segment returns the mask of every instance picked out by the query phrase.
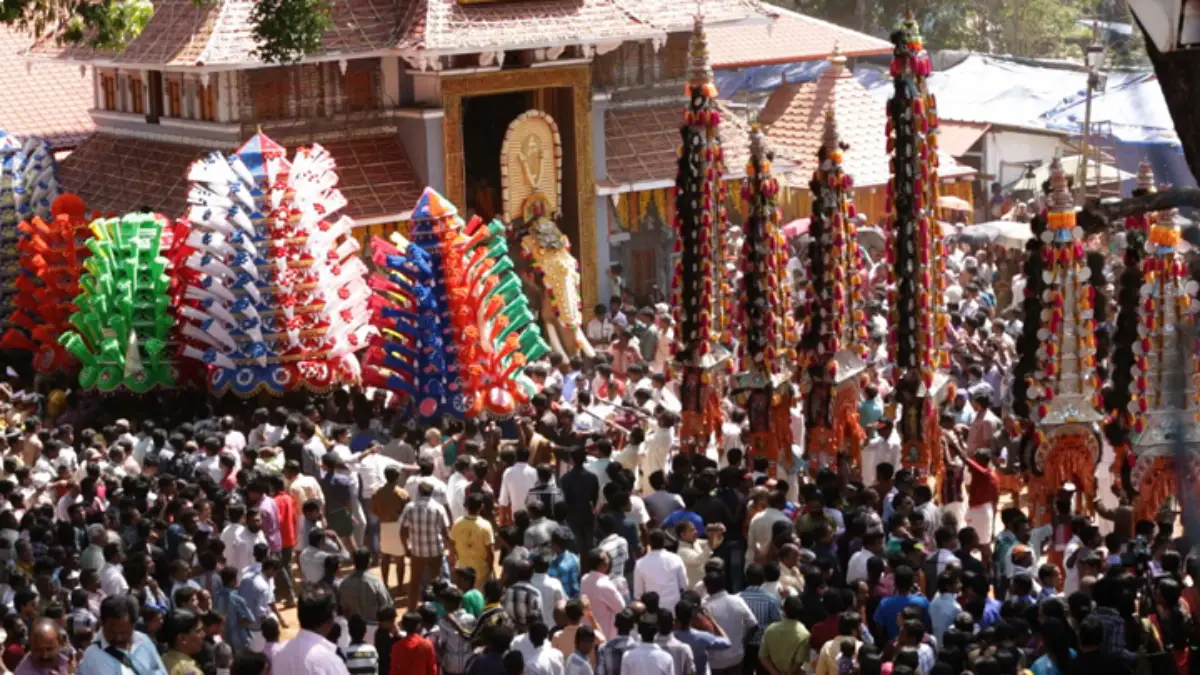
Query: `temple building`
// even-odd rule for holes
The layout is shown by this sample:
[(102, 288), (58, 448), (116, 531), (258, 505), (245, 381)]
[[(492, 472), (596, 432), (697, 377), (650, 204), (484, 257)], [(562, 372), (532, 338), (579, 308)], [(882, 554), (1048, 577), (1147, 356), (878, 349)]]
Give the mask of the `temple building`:
[[(250, 15), (254, 0), (161, 0), (144, 31), (119, 52), (103, 52), (43, 39), (27, 51), (27, 67), (33, 73), (67, 64), (92, 82), (91, 133), (61, 163), (61, 182), (95, 210), (121, 212), (147, 207), (176, 217), (185, 213), (187, 165), (211, 150), (231, 151), (260, 129), (288, 147), (321, 142), (336, 159), (349, 215), (357, 219), (359, 239), (404, 229), (423, 187), (431, 186), (470, 215), (526, 221), (537, 215), (530, 193), (562, 194), (553, 212), (580, 262), (583, 307), (588, 308), (611, 293), (608, 271), (614, 262), (626, 266), (627, 286), (642, 300), (656, 283), (665, 294), (668, 279), (655, 276), (671, 268), (667, 190), (672, 183), (690, 35), (696, 9), (724, 47), (716, 48), (722, 68), (825, 57), (834, 43), (853, 44), (856, 55), (877, 52), (879, 40), (749, 0), (706, 0), (699, 5), (655, 0), (357, 0), (335, 3), (323, 50), (291, 65), (265, 64), (256, 55)], [(728, 114), (722, 127), (733, 179), (744, 171), (748, 124), (739, 114)], [(661, 229), (649, 242), (639, 240), (638, 228), (658, 222)], [(790, 37), (802, 28), (814, 33), (801, 46)], [(789, 165), (786, 151), (774, 162), (780, 173)]]

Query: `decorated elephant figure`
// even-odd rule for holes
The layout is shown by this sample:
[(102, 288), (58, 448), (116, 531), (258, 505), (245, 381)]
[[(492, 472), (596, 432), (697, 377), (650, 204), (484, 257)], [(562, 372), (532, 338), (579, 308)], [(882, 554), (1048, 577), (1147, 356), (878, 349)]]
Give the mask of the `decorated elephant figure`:
[(596, 354), (585, 335), (583, 314), (581, 306), (579, 263), (571, 253), (568, 239), (550, 218), (538, 217), (528, 223), (515, 222), (512, 230), (518, 234), (522, 253), (521, 278), (531, 307), (539, 313), (547, 340), (552, 349), (569, 357), (579, 354), (589, 358)]

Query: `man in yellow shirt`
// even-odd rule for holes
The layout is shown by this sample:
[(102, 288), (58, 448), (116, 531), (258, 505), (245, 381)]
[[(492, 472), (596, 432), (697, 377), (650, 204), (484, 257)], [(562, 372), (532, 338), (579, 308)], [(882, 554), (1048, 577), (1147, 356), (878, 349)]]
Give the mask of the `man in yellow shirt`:
[(802, 602), (798, 596), (789, 596), (783, 603), (783, 619), (768, 626), (764, 632), (759, 652), (759, 660), (763, 670), (772, 675), (788, 675), (799, 671), (801, 666), (809, 662), (810, 654), (810, 633), (800, 620), (803, 610)]
[(491, 572), (494, 561), (494, 551), (495, 537), (491, 524), (479, 515), (484, 503), (482, 494), (476, 493), (467, 496), (465, 503), (468, 514), (459, 518), (452, 526), (450, 532), (450, 539), (453, 547), (452, 552), (455, 558), (455, 566), (472, 568), (475, 572), (476, 588), (480, 588), (491, 576)]

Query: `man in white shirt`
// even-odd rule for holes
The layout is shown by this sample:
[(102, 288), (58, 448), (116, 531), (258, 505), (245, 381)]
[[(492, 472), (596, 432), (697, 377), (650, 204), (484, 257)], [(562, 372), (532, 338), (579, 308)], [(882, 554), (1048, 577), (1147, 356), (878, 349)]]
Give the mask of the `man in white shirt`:
[(220, 429), (223, 436), (223, 440), (224, 448), (240, 455), (247, 445), (247, 440), (245, 435), (240, 431), (235, 428), (234, 420), (232, 416), (226, 416), (221, 418), (220, 423)]
[(737, 595), (732, 595), (725, 590), (723, 575), (713, 573), (705, 576), (704, 583), (708, 595), (703, 601), (703, 606), (707, 608), (712, 618), (721, 628), (732, 645), (729, 649), (714, 651), (710, 654), (709, 667), (713, 672), (724, 671), (742, 663), (745, 655), (745, 646), (747, 639), (754, 635), (758, 626), (758, 621), (745, 600)]
[(614, 323), (607, 317), (608, 309), (604, 304), (597, 304), (594, 309), (595, 317), (586, 324), (586, 337), (594, 346), (605, 347), (611, 342), (614, 333), (615, 327)]
[(876, 479), (876, 470), (879, 464), (886, 463), (890, 464), (894, 467), (900, 467), (901, 451), (901, 444), (899, 436), (895, 430), (893, 421), (885, 418), (878, 423), (879, 432), (861, 451), (861, 467), (863, 484), (867, 486), (875, 485)]
[(332, 592), (321, 587), (304, 591), (297, 602), (301, 629), (295, 637), (283, 644), (271, 659), (271, 672), (284, 674), (329, 675), (349, 675), (349, 671), (337, 651), (337, 647), (323, 636), (329, 633), (333, 625), (337, 601)]
[(661, 608), (672, 612), (680, 599), (682, 591), (688, 587), (688, 581), (686, 568), (680, 556), (665, 549), (667, 534), (661, 530), (654, 530), (649, 535), (650, 552), (636, 562), (634, 572), (634, 597), (641, 598), (646, 592), (655, 591), (659, 596)]
[(516, 451), (516, 463), (504, 471), (501, 481), (501, 489), (498, 501), (499, 506), (508, 509), (513, 518), (518, 513), (525, 511), (528, 494), (537, 482), (537, 470), (528, 464), (530, 453), (528, 448), (520, 447)]
[(514, 639), (511, 645), (511, 650), (520, 652), (524, 659), (524, 675), (564, 675), (564, 660), (561, 652), (552, 646), (548, 638), (550, 630), (544, 622), (536, 621), (529, 626), (529, 632)]
[[(267, 539), (261, 529), (261, 515), (257, 509), (252, 509), (248, 515), (244, 506), (236, 504), (228, 508), (229, 523), (219, 537), (226, 547), (224, 554), (226, 565), (239, 570), (245, 570), (255, 562), (253, 551), (255, 545), (259, 543), (267, 544)], [(247, 522), (246, 526), (241, 524), (243, 517)]]
[(650, 433), (645, 444), (645, 454), (642, 460), (641, 473), (642, 483), (640, 492), (647, 495), (651, 490), (649, 483), (649, 476), (656, 471), (666, 472), (667, 462), (675, 442), (675, 431), (674, 427), (676, 416), (672, 413), (660, 411), (656, 418), (656, 425)]
[(101, 587), (107, 597), (123, 594), (129, 592), (129, 586), (123, 574), (122, 564), (123, 558), (120, 543), (108, 543), (103, 547), (105, 563), (99, 572)]
[(456, 457), (454, 464), (454, 470), (447, 481), (447, 496), (451, 522), (456, 522), (461, 517), (468, 514), (465, 506), (466, 488), (471, 482), (467, 475), (471, 467), (471, 456), (463, 454)]
[(859, 581), (865, 581), (868, 577), (868, 563), (871, 558), (880, 557), (882, 561), (885, 554), (884, 535), (881, 531), (868, 531), (863, 535), (862, 548), (851, 556), (847, 565), (846, 584), (851, 585)]
[(747, 544), (746, 567), (756, 562), (761, 564), (766, 562), (766, 555), (771, 542), (771, 536), (773, 525), (777, 522), (791, 522), (783, 510), (786, 506), (787, 500), (786, 494), (779, 490), (774, 490), (768, 494), (768, 508), (755, 515), (749, 524)]
[(541, 594), (541, 603), (543, 619), (548, 626), (555, 625), (555, 610), (564, 610), (567, 598), (561, 582), (548, 574), (550, 558), (548, 553), (541, 555), (535, 555), (533, 560), (534, 572), (530, 582)]
[(620, 675), (676, 675), (674, 660), (668, 652), (654, 642), (658, 632), (658, 621), (656, 616), (647, 613), (638, 620), (638, 632), (642, 641), (625, 653), (621, 660)]

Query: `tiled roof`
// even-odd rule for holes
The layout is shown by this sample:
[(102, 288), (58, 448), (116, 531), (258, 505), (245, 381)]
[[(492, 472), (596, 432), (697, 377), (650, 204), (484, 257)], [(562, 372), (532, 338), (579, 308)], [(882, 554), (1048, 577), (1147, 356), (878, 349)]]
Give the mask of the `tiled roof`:
[(511, 2), (461, 4), (456, 0), (407, 0), (405, 11), (400, 23), (403, 31), (396, 47), (408, 51), (467, 53), (484, 49), (512, 49), (581, 43), (618, 42), (628, 39), (648, 39), (662, 35), (661, 29), (633, 15), (621, 7), (620, 0), (535, 0), (517, 3)]
[(700, 3), (676, 0), (617, 0), (620, 5), (632, 15), (669, 33), (674, 32), (688, 31), (692, 29), (697, 8), (701, 12), (705, 23), (709, 28), (709, 46), (711, 51), (713, 44), (713, 31), (717, 25), (739, 22), (749, 19), (761, 19), (760, 24), (768, 23), (768, 18), (773, 17), (780, 11), (778, 7), (765, 5), (755, 0), (704, 0)]
[(44, 138), (57, 150), (70, 149), (84, 139), (95, 127), (88, 111), (93, 105), (92, 79), (81, 75), (77, 66), (55, 63), (38, 63), (28, 64), (19, 56), (34, 40), (14, 29), (0, 25), (0, 92), (0, 130), (22, 136), (39, 136)]
[(825, 21), (775, 7), (778, 17), (773, 24), (749, 23), (715, 26), (709, 30), (709, 43), (711, 61), (714, 68), (730, 68), (806, 61), (826, 58), (833, 53), (835, 45), (848, 57), (891, 53), (892, 47), (890, 42)]
[[(67, 189), (82, 197), (90, 209), (120, 213), (146, 206), (173, 217), (183, 216), (186, 205), (188, 166), (206, 152), (202, 149), (185, 145), (120, 137), (97, 132), (60, 163), (60, 182)], [(420, 187), (402, 146), (395, 137), (332, 142), (324, 144), (337, 161), (340, 188), (349, 202), (344, 212), (357, 220), (389, 216), (407, 211), (420, 195)]]
[[(325, 36), (323, 50), (315, 56), (364, 54), (393, 48), (409, 52), (466, 53), (478, 51), (611, 43), (664, 37), (666, 33), (690, 29), (695, 5), (674, 0), (530, 0), (522, 2), (460, 4), (458, 0), (339, 0), (333, 4), (332, 28)], [(221, 0), (207, 4), (190, 0), (159, 0), (148, 26), (121, 52), (101, 52), (85, 46), (55, 44), (52, 39), (44, 39), (31, 51), (39, 56), (140, 65), (187, 66), (257, 64), (250, 14), (256, 0)], [(772, 15), (756, 0), (704, 0), (702, 7), (707, 24), (716, 24)]]
[[(683, 120), (684, 101), (677, 104), (638, 108), (610, 110), (605, 113), (605, 139), (607, 178), (601, 185), (618, 189), (637, 183), (649, 183), (675, 180), (677, 170), (677, 149), (681, 141), (680, 130)], [(722, 114), (720, 136), (725, 157), (725, 177), (731, 179), (743, 177), (749, 154), (749, 129), (747, 123), (718, 102)], [(777, 161), (787, 167), (791, 155), (777, 152)]]
[[(788, 182), (798, 186), (807, 185), (817, 161), (817, 152), (821, 144), (826, 110), (833, 108), (841, 141), (849, 145), (842, 164), (858, 186), (886, 185), (890, 177), (889, 160), (886, 145), (886, 105), (878, 103), (847, 69), (830, 68), (817, 81), (803, 84), (785, 84), (776, 89), (759, 114), (758, 121), (764, 125), (767, 136), (778, 150), (782, 150), (799, 163), (799, 170), (788, 176)], [(972, 169), (958, 165), (948, 156), (942, 156), (939, 174), (943, 177), (970, 174)]]
[(608, 179), (615, 184), (627, 184), (674, 179), (677, 172), (677, 149), (681, 141), (679, 130), (683, 120), (683, 102), (678, 105), (631, 109), (610, 110), (605, 113), (605, 144)]
[[(44, 40), (32, 51), (36, 55), (83, 60), (109, 60), (122, 64), (189, 66), (257, 63), (258, 59), (253, 54), (255, 45), (250, 17), (255, 0), (224, 0), (214, 3), (198, 3), (193, 0), (159, 0), (155, 5), (154, 15), (140, 35), (132, 40), (123, 52), (101, 52), (85, 46), (55, 45), (51, 39)], [(332, 29), (325, 34), (323, 54), (357, 54), (384, 49), (392, 43), (396, 25), (396, 13), (392, 0), (341, 0), (333, 3)]]

